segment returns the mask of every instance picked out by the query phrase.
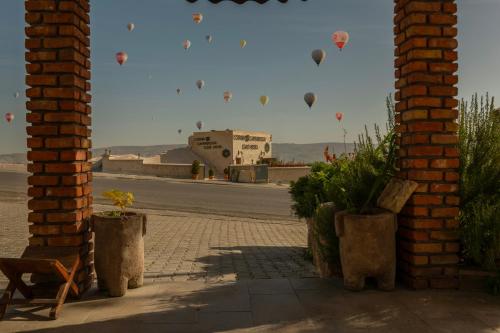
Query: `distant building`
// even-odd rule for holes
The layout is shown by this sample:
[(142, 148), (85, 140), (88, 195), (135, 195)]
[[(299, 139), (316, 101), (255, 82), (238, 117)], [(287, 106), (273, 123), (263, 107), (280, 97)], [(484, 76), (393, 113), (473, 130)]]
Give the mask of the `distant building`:
[(196, 132), (191, 135), (188, 142), (190, 147), (193, 152), (205, 160), (207, 164), (216, 169), (215, 172), (221, 173), (228, 166), (234, 164), (240, 165), (245, 164), (256, 164), (263, 159), (271, 158), (272, 154), (272, 135), (262, 132), (233, 130), (217, 131), (216, 130), (204, 132)]

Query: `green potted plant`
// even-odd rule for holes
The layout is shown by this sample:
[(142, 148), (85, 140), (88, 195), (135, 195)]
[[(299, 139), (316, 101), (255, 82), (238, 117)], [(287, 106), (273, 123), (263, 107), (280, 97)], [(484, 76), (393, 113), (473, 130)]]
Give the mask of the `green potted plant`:
[(395, 235), (397, 229), (396, 214), (377, 208), (377, 200), (380, 195), (395, 173), (396, 133), (391, 129), (386, 135), (382, 137), (376, 125), (377, 145), (373, 142), (365, 127), (365, 135), (361, 135), (354, 156), (347, 160), (340, 172), (334, 174), (329, 185), (329, 197), (341, 211), (335, 214), (335, 227), (336, 233), (340, 240), (340, 254), (345, 287), (351, 290), (359, 290), (363, 289), (366, 277), (376, 277), (380, 290), (393, 290), (395, 281), (396, 250)]
[(94, 214), (91, 221), (95, 238), (95, 247), (94, 254), (96, 271), (99, 289), (108, 291), (110, 296), (123, 296), (128, 288), (137, 288), (143, 285), (144, 261), (144, 236), (146, 232), (146, 215), (133, 212), (126, 210), (134, 201), (134, 194), (117, 190), (111, 190), (102, 194), (105, 198), (110, 199), (117, 209)]
[(210, 168), (209, 171), (209, 178), (210, 180), (214, 179), (214, 173), (213, 169)]
[(201, 165), (200, 161), (196, 160), (195, 159), (192, 163), (191, 173), (192, 177), (193, 180), (198, 179), (200, 173)]
[(227, 168), (224, 168), (224, 178), (225, 180), (229, 180), (229, 176), (230, 170), (229, 172), (229, 167), (225, 167)]

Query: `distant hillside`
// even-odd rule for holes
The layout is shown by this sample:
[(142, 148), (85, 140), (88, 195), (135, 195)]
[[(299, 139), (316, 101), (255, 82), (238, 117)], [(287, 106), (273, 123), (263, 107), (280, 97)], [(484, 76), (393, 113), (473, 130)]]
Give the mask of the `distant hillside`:
[[(329, 146), (329, 152), (338, 154), (344, 153), (344, 143), (329, 142), (327, 143), (299, 144), (287, 143), (273, 143), (272, 148), (273, 157), (279, 159), (277, 160), (303, 162), (308, 163), (317, 161), (321, 161), (324, 159), (323, 154), (325, 147)], [(346, 148), (348, 153), (354, 151), (354, 144), (348, 143)]]
[[(288, 161), (304, 162), (306, 163), (323, 160), (323, 151), (327, 145), (330, 151), (339, 154), (344, 152), (344, 147), (343, 143), (331, 143), (296, 144), (290, 143), (273, 143), (272, 148), (273, 152), (273, 156), (279, 160)], [(105, 149), (110, 149), (112, 155), (117, 155), (140, 154), (144, 157), (149, 157), (154, 156), (166, 151), (178, 148), (186, 147), (187, 146), (179, 143), (174, 145), (135, 146), (114, 146), (106, 148), (97, 148), (92, 150), (93, 156), (98, 157), (102, 155)], [(0, 155), (0, 163), (19, 163), (23, 164), (27, 163), (25, 153), (10, 154)], [(347, 152), (353, 152), (354, 144), (347, 144)]]

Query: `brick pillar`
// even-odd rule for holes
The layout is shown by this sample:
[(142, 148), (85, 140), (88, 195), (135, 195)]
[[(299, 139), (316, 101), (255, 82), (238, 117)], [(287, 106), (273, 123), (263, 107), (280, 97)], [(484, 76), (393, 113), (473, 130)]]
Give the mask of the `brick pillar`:
[(64, 246), (78, 247), (83, 263), (77, 278), (81, 290), (85, 290), (90, 284), (93, 273), (93, 245), (89, 228), (89, 218), (92, 212), (91, 166), (89, 162), (91, 142), (89, 125), (91, 124), (90, 89), (90, 74), (89, 5), (88, 0), (27, 0), (25, 4), (26, 10), (26, 62), (26, 84), (30, 87), (25, 91), (28, 98), (27, 107), (28, 137), (27, 141), (29, 166), (27, 170), (33, 174), (28, 179), (29, 186), (28, 195), (32, 198), (28, 204), (30, 211), (28, 219), (30, 235), (29, 246), (59, 247)]
[(456, 16), (457, 8), (455, 0), (395, 0), (395, 25), (396, 109), (396, 121), (400, 135), (399, 142), (399, 157), (400, 177), (419, 182), (419, 187), (399, 216), (398, 251), (399, 274), (407, 284), (414, 288), (454, 288), (458, 286), (458, 262), (459, 242), (457, 230), (458, 224), (457, 217), (459, 212), (458, 181), (459, 153), (457, 147), (458, 138), (457, 133), (458, 102), (456, 98), (457, 92), (457, 41)]

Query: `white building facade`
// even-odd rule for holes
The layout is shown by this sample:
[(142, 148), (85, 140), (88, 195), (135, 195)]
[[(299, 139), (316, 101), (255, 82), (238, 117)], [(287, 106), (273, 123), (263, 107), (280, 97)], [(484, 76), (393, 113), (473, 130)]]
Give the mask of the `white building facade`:
[(222, 173), (225, 168), (232, 164), (243, 165), (257, 164), (260, 160), (272, 157), (272, 135), (264, 132), (233, 130), (196, 132), (189, 137), (189, 146), (194, 153), (203, 158), (216, 173)]

